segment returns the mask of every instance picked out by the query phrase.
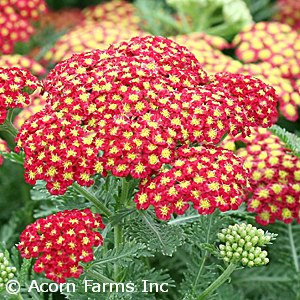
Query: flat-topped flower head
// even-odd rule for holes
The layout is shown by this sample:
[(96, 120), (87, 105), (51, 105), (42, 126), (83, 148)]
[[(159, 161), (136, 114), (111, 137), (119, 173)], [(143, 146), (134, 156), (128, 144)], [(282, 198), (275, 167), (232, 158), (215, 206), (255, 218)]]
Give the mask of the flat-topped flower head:
[(30, 22), (38, 20), (40, 14), (45, 12), (48, 9), (44, 0), (28, 0), (24, 1), (16, 0), (1, 0), (0, 5), (0, 24), (1, 28), (0, 35), (0, 50), (3, 54), (7, 54), (12, 53), (15, 43), (21, 41), (27, 41), (34, 31), (34, 29)]
[(217, 144), (226, 132), (237, 133), (242, 131), (245, 136), (249, 131), (249, 126), (269, 126), (276, 118), (276, 96), (274, 90), (259, 80), (246, 76), (224, 73), (209, 77), (191, 52), (186, 48), (167, 38), (150, 36), (137, 37), (102, 51), (98, 50), (75, 55), (57, 65), (49, 74), (44, 83), (46, 102), (45, 109), (27, 121), (23, 126), (17, 138), (18, 148), (23, 148), (26, 156), (25, 166), (27, 181), (33, 184), (39, 179), (47, 181), (50, 193), (63, 194), (68, 186), (75, 180), (82, 185), (92, 185), (91, 176), (98, 172), (104, 175), (109, 171), (114, 175), (122, 177), (145, 178), (158, 172), (163, 165), (173, 161), (177, 147), (193, 143), (210, 144)]
[(273, 87), (269, 86), (258, 79), (247, 75), (224, 73), (216, 73), (213, 77), (212, 83), (208, 86), (212, 85), (212, 90), (217, 94), (216, 90), (223, 88), (226, 93), (224, 98), (220, 101), (223, 105), (227, 117), (230, 116), (229, 126), (229, 132), (234, 136), (241, 132), (246, 136), (250, 134), (250, 128), (255, 127), (259, 124), (263, 127), (269, 127), (277, 121), (277, 113), (276, 106), (278, 98)]
[[(279, 220), (285, 223), (291, 223), (294, 219), (300, 224), (300, 207), (299, 203), (300, 195), (300, 160), (290, 152), (279, 138), (266, 129), (259, 128), (252, 131), (252, 134), (246, 138), (236, 138), (237, 141), (241, 141), (246, 144), (246, 148), (240, 148), (236, 153), (244, 162), (245, 167), (249, 168), (249, 174), (251, 185), (253, 188), (253, 192), (247, 203), (247, 210), (255, 213), (257, 222), (262, 225), (267, 225)], [(234, 150), (233, 145), (234, 139), (226, 143), (225, 147), (229, 147)]]
[(78, 278), (84, 269), (79, 265), (80, 261), (85, 263), (93, 260), (93, 247), (97, 247), (103, 244), (103, 240), (101, 235), (97, 230), (105, 228), (101, 216), (93, 213), (88, 209), (81, 210), (73, 209), (60, 212), (38, 220), (32, 224), (28, 225), (21, 235), (18, 247), (22, 257), (28, 259), (35, 258), (34, 271), (38, 273), (44, 272), (47, 278), (59, 283), (65, 282), (66, 278), (73, 277)]
[[(286, 78), (280, 68), (282, 66), (275, 66), (268, 61), (260, 60), (252, 62), (243, 63), (239, 60), (234, 59), (220, 51), (231, 47), (226, 41), (219, 37), (215, 36), (214, 37), (201, 33), (193, 33), (174, 37), (174, 40), (185, 45), (196, 57), (206, 71), (213, 74), (220, 72), (226, 72), (244, 74), (250, 75), (261, 80), (274, 88), (278, 96), (279, 108), (280, 113), (286, 118), (291, 121), (296, 121), (298, 118), (298, 106), (300, 106), (300, 96), (296, 81), (290, 78)], [(251, 47), (251, 40), (252, 34), (247, 37)], [(258, 44), (255, 49), (262, 46)], [(295, 40), (294, 47), (297, 48)], [(243, 49), (246, 47), (242, 45), (241, 48)]]
[(0, 68), (0, 124), (2, 124), (6, 117), (6, 113), (8, 108), (20, 108), (30, 103), (29, 92), (36, 89), (39, 84), (37, 78), (30, 74), (27, 70), (14, 67), (10, 68)]
[(255, 23), (244, 28), (235, 38), (232, 44), (237, 47), (236, 54), (239, 59), (244, 62), (257, 62), (262, 61), (271, 63), (273, 67), (277, 67), (281, 70), (283, 77), (290, 78), (299, 78), (300, 74), (300, 62), (299, 53), (300, 49), (299, 34), (288, 25), (277, 22), (258, 22), (260, 23)]
[(99, 22), (93, 21), (88, 21), (86, 22), (82, 22), (70, 30), (56, 41), (52, 48), (44, 54), (43, 61), (54, 64), (71, 57), (74, 53), (78, 53), (90, 51), (97, 49), (101, 50), (106, 49), (109, 45), (118, 43), (124, 40), (127, 40), (135, 36), (141, 36), (146, 34), (143, 31), (129, 28), (126, 26), (120, 26), (120, 24), (113, 23), (106, 21)]
[(242, 264), (243, 266), (250, 267), (261, 266), (265, 265), (270, 261), (267, 257), (268, 254), (266, 250), (262, 250), (262, 247), (265, 246), (275, 239), (276, 235), (267, 232), (265, 233), (262, 229), (258, 229), (250, 224), (241, 223), (241, 224), (230, 225), (228, 228), (223, 229), (218, 235), (220, 241), (219, 248), (219, 252), (224, 261), (229, 263)]
[(28, 120), (30, 117), (39, 112), (45, 107), (46, 101), (46, 97), (42, 96), (37, 90), (30, 95), (30, 104), (27, 106), (23, 107), (22, 111), (15, 117), (13, 123), (15, 127), (19, 130), (26, 120)]
[(150, 206), (154, 207), (156, 214), (159, 219), (168, 220), (173, 213), (182, 214), (188, 209), (190, 203), (193, 203), (195, 209), (201, 214), (212, 214), (216, 208), (225, 211), (232, 209), (237, 209), (241, 203), (245, 200), (250, 189), (247, 177), (247, 172), (238, 158), (230, 151), (212, 147), (198, 147), (196, 148), (182, 148), (178, 149), (176, 159), (153, 178), (149, 177), (141, 181), (138, 192), (135, 196), (134, 200), (137, 204), (137, 209), (146, 209)]

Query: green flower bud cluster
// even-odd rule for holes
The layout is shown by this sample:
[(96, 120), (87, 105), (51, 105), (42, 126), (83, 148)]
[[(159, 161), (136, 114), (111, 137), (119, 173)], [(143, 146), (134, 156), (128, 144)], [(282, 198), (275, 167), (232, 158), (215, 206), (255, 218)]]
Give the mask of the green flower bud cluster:
[(266, 233), (261, 229), (258, 229), (250, 224), (241, 223), (243, 224), (239, 224), (231, 225), (227, 228), (222, 230), (218, 235), (220, 242), (219, 248), (221, 257), (227, 262), (239, 264), (240, 263), (244, 266), (250, 267), (266, 265), (270, 261), (267, 257), (267, 251), (261, 249), (261, 247), (269, 243), (275, 236), (274, 234)]
[(9, 266), (10, 263), (4, 254), (0, 252), (0, 291), (4, 288), (6, 283), (15, 276), (16, 270), (16, 268), (14, 267)]

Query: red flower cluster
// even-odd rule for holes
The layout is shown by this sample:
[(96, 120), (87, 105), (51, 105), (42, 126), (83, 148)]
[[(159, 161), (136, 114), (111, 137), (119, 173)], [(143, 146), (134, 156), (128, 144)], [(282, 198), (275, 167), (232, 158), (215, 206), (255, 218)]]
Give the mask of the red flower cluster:
[(38, 86), (38, 80), (26, 70), (20, 69), (15, 67), (11, 68), (0, 68), (0, 125), (5, 121), (7, 110), (7, 108), (19, 108), (29, 104), (30, 100), (29, 99), (28, 90), (35, 90)]
[(62, 194), (74, 180), (83, 186), (92, 184), (91, 176), (98, 172), (104, 175), (109, 171), (116, 176), (131, 176), (135, 178), (143, 178), (155, 174), (163, 165), (173, 161), (178, 145), (185, 145), (195, 142), (204, 144), (211, 143), (218, 143), (226, 132), (249, 134), (249, 126), (269, 126), (276, 120), (276, 105), (277, 101), (274, 89), (257, 79), (247, 76), (223, 73), (208, 77), (192, 53), (182, 46), (166, 38), (149, 36), (135, 38), (116, 46), (112, 46), (106, 51), (94, 51), (73, 56), (59, 64), (50, 72), (44, 83), (44, 89), (47, 93), (47, 103), (45, 109), (28, 120), (23, 126), (17, 138), (18, 148), (23, 147), (26, 155), (25, 169), (27, 181), (33, 185), (37, 179), (46, 180), (49, 191), (54, 194)]
[(253, 188), (253, 192), (252, 196), (248, 201), (248, 211), (257, 213), (256, 221), (264, 226), (274, 222), (277, 219), (290, 224), (295, 218), (300, 224), (300, 207), (299, 203), (300, 195), (300, 160), (289, 152), (279, 138), (267, 130), (260, 128), (253, 132), (250, 137), (242, 140), (246, 144), (246, 148), (242, 148), (237, 151), (237, 155), (244, 159), (245, 167), (250, 168), (250, 181)]
[(149, 177), (141, 181), (138, 192), (135, 196), (134, 200), (137, 204), (137, 209), (147, 209), (151, 204), (154, 208), (158, 219), (168, 220), (173, 213), (181, 215), (189, 208), (189, 203), (192, 202), (196, 210), (201, 214), (212, 214), (216, 208), (225, 211), (232, 209), (237, 209), (241, 203), (245, 200), (250, 189), (247, 171), (243, 166), (241, 160), (231, 152), (220, 148), (208, 147), (201, 147), (191, 148), (183, 147), (178, 149), (176, 159), (153, 178)]
[(77, 278), (81, 275), (83, 268), (79, 266), (79, 262), (88, 262), (93, 260), (93, 248), (103, 244), (103, 240), (101, 234), (95, 230), (100, 229), (104, 229), (101, 216), (93, 213), (89, 209), (79, 210), (76, 209), (72, 210), (68, 210), (51, 215), (43, 219), (38, 219), (35, 223), (28, 225), (21, 235), (18, 247), (22, 257), (27, 259), (32, 258), (37, 258), (33, 268), (35, 272), (40, 273), (44, 271), (47, 278), (60, 283), (65, 282), (66, 278), (71, 277)]
[(36, 90), (34, 93), (30, 95), (30, 105), (24, 107), (20, 113), (15, 117), (13, 123), (15, 127), (19, 130), (26, 120), (27, 120), (33, 115), (41, 111), (44, 107), (46, 103), (46, 98), (38, 93)]
[[(186, 46), (197, 58), (207, 72), (211, 73), (228, 72), (251, 75), (274, 87), (278, 96), (279, 105), (279, 109), (283, 116), (289, 120), (294, 121), (298, 119), (298, 111), (297, 106), (300, 106), (300, 97), (297, 85), (300, 86), (294, 79), (286, 78), (286, 77), (279, 68), (281, 66), (275, 66), (266, 61), (256, 61), (253, 63), (243, 63), (240, 61), (236, 60), (220, 51), (231, 46), (222, 38), (214, 36), (213, 37), (202, 33), (193, 33), (191, 34), (173, 37), (175, 41)], [(250, 52), (262, 47), (258, 42), (252, 47), (251, 35), (248, 35), (249, 45), (243, 45), (241, 49), (251, 48)], [(297, 49), (297, 42), (295, 39), (294, 48)], [(266, 35), (266, 33), (258, 32), (262, 35)], [(246, 43), (246, 37), (242, 42)], [(250, 54), (246, 51), (246, 57)], [(277, 47), (275, 40), (273, 43)]]
[(16, 42), (23, 41), (27, 41), (32, 33), (34, 32), (34, 27), (29, 23), (38, 19), (40, 14), (47, 10), (46, 4), (44, 0), (28, 0), (24, 1), (16, 0), (1, 0), (0, 5), (0, 52), (7, 54), (13, 52), (13, 48)]

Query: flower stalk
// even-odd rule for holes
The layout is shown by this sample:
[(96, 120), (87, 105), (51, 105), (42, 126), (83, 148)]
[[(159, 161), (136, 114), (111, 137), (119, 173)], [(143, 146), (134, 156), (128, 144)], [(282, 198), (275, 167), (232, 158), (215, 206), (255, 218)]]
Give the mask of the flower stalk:
[(18, 132), (18, 131), (15, 127), (11, 122), (10, 120), (6, 119), (2, 125), (0, 125), (0, 131), (5, 131), (7, 132), (15, 138)]
[[(130, 182), (126, 180), (127, 179), (123, 177), (121, 180), (122, 183), (121, 188), (120, 196), (118, 200), (117, 201), (116, 210), (121, 209), (128, 201)], [(120, 222), (114, 226), (114, 246), (117, 251), (120, 247), (123, 241), (123, 230), (122, 225)], [(120, 266), (116, 263), (114, 266), (114, 277), (117, 282), (120, 274)]]
[(93, 204), (99, 211), (101, 213), (108, 217), (112, 215), (112, 212), (98, 199), (85, 188), (81, 186), (77, 183), (76, 182), (72, 184), (75, 191), (76, 191), (83, 196)]
[(201, 300), (206, 299), (208, 295), (209, 295), (218, 288), (225, 282), (230, 278), (230, 276), (235, 270), (235, 269), (239, 266), (234, 263), (230, 263), (223, 273), (202, 293), (197, 299), (197, 300)]

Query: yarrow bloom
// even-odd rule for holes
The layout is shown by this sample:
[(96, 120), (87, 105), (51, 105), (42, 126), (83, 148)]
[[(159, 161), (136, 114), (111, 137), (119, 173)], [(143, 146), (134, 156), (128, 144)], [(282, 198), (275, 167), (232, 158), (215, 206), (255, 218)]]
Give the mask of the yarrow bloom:
[(280, 109), (285, 117), (292, 121), (296, 121), (298, 118), (298, 108), (300, 105), (299, 86), (297, 86), (296, 82), (300, 77), (300, 37), (299, 33), (286, 24), (283, 24), (275, 22), (260, 22), (244, 28), (234, 39), (233, 44), (236, 48), (235, 52), (238, 59), (246, 63), (252, 63), (267, 62), (273, 67), (280, 71), (282, 77), (289, 81), (292, 88), (289, 92), (292, 96), (282, 95), (282, 100), (280, 104)]
[(44, 0), (28, 0), (24, 1), (14, 0), (1, 0), (0, 5), (0, 51), (4, 54), (8, 54), (13, 52), (13, 49), (16, 42), (23, 41), (21, 42), (27, 41), (34, 31), (34, 29), (30, 22), (38, 20), (40, 14), (45, 12), (48, 9)]
[(94, 6), (90, 6), (84, 9), (82, 15), (80, 24), (79, 24), (63, 36), (59, 38), (53, 47), (43, 56), (43, 60), (46, 62), (56, 63), (69, 58), (75, 53), (87, 52), (96, 49), (106, 49), (109, 45), (118, 43), (124, 40), (127, 40), (135, 36), (141, 36), (146, 34), (139, 28), (140, 19), (137, 15), (136, 9), (134, 5), (125, 1), (109, 1), (111, 2), (104, 3)]
[[(202, 33), (193, 33), (179, 36), (172, 38), (178, 43), (183, 44), (191, 51), (202, 65), (205, 70), (210, 73), (229, 72), (250, 75), (259, 79), (271, 86), (275, 89), (278, 96), (279, 110), (282, 115), (289, 120), (294, 121), (298, 119), (298, 111), (297, 106), (300, 106), (299, 82), (285, 76), (280, 69), (281, 66), (275, 66), (270, 63), (271, 62), (259, 60), (252, 63), (246, 62), (242, 63), (242, 62), (224, 54), (221, 50), (231, 48), (231, 47), (225, 40), (220, 37), (207, 35)], [(245, 46), (241, 45), (242, 50), (243, 49), (251, 46), (251, 39), (252, 35), (248, 35), (243, 41), (245, 44), (248, 38), (250, 44)], [(254, 49), (262, 47), (258, 42)], [(294, 47), (296, 48), (297, 43), (295, 40)], [(239, 47), (237, 49), (241, 51)]]
[(250, 224), (241, 223), (243, 224), (239, 224), (231, 225), (227, 228), (223, 229), (218, 235), (220, 242), (219, 246), (220, 254), (224, 261), (237, 264), (241, 264), (248, 267), (261, 266), (265, 265), (270, 261), (267, 257), (268, 254), (266, 250), (262, 250), (261, 246), (262, 247), (270, 243), (271, 240), (275, 238), (275, 234), (265, 233), (262, 229), (258, 229)]
[(41, 95), (36, 91), (30, 95), (30, 103), (29, 105), (24, 107), (20, 113), (15, 117), (13, 123), (15, 127), (19, 130), (26, 120), (27, 120), (33, 115), (39, 112), (44, 108), (46, 103), (46, 97)]
[(300, 3), (299, 1), (289, 0), (277, 0), (276, 2), (278, 11), (277, 12), (274, 17), (274, 19), (282, 23), (286, 23), (287, 24), (299, 32), (300, 28)]
[(78, 278), (84, 269), (79, 265), (80, 261), (85, 263), (93, 260), (93, 248), (103, 244), (103, 239), (101, 235), (97, 230), (105, 228), (100, 215), (92, 213), (89, 209), (79, 210), (75, 209), (73, 210), (68, 210), (51, 215), (43, 219), (38, 219), (35, 223), (28, 225), (21, 235), (18, 247), (22, 257), (28, 259), (33, 258), (37, 259), (34, 265), (34, 271), (38, 273), (44, 272), (47, 278), (60, 283), (65, 282), (66, 278), (73, 277)]
[(232, 209), (237, 209), (241, 203), (245, 200), (250, 189), (247, 177), (248, 175), (240, 160), (230, 151), (224, 150), (220, 148), (209, 147), (183, 148), (178, 149), (176, 159), (169, 165), (162, 169), (160, 173), (153, 178), (149, 177), (141, 181), (138, 192), (135, 196), (134, 200), (137, 204), (137, 209), (147, 209), (151, 204), (154, 208), (158, 219), (168, 220), (173, 213), (182, 214), (188, 209), (189, 203), (193, 203), (195, 209), (201, 214), (212, 214), (217, 207), (222, 211), (226, 211)]
[(233, 44), (237, 47), (236, 54), (239, 59), (244, 62), (252, 62), (263, 61), (271, 63), (272, 66), (279, 67), (284, 77), (294, 77), (299, 78), (299, 71), (300, 67), (299, 63), (300, 59), (298, 53), (300, 49), (299, 46), (299, 34), (286, 24), (283, 24), (275, 22), (259, 22), (246, 27), (235, 37)]
[(5, 121), (7, 110), (9, 108), (20, 108), (30, 103), (29, 96), (28, 92), (37, 88), (39, 84), (37, 79), (26, 70), (14, 67), (10, 68), (0, 68), (0, 125)]
[(26, 181), (33, 185), (38, 180), (45, 180), (49, 191), (54, 194), (63, 194), (68, 186), (76, 181), (81, 185), (89, 186), (93, 183), (91, 176), (97, 173), (105, 175), (109, 170), (114, 176), (140, 178), (145, 178), (158, 172), (163, 165), (171, 163), (174, 159), (177, 147), (193, 143), (210, 144), (217, 144), (226, 132), (230, 132), (234, 135), (241, 131), (246, 136), (249, 132), (249, 127), (260, 125), (266, 127), (271, 125), (277, 118), (276, 107), (277, 97), (273, 88), (254, 78), (237, 74), (219, 73), (209, 77), (191, 52), (169, 39), (161, 37), (146, 36), (134, 38), (103, 51), (97, 50), (73, 56), (57, 65), (49, 74), (43, 84), (47, 103), (43, 110), (29, 119), (22, 127), (16, 139), (17, 145), (16, 151), (23, 147), (26, 156), (25, 165)]
[(97, 23), (94, 21), (89, 21), (87, 22), (83, 22), (73, 28), (57, 40), (52, 48), (48, 51), (47, 51), (43, 57), (43, 61), (47, 63), (56, 63), (69, 58), (75, 53), (87, 52), (96, 49), (106, 49), (111, 44), (119, 43), (120, 41), (127, 40), (135, 36), (141, 36), (145, 34), (142, 31), (128, 28), (126, 26), (118, 28), (115, 23), (104, 21)]
[(16, 272), (16, 268), (11, 266), (10, 267), (10, 263), (8, 259), (5, 255), (4, 253), (0, 252), (0, 292), (5, 288), (5, 284), (14, 277)]
[(17, 54), (13, 54), (11, 55), (1, 55), (0, 58), (0, 67), (5, 68), (17, 67), (19, 68), (26, 69), (32, 73), (32, 74), (37, 76), (41, 76), (46, 74), (46, 69), (37, 62), (34, 60), (28, 57), (21, 55)]
[(94, 6), (90, 6), (84, 9), (83, 12), (85, 16), (85, 20), (92, 21), (110, 23), (114, 29), (117, 25), (121, 28), (127, 28), (131, 30), (139, 30), (139, 27), (141, 20), (138, 16), (136, 7), (131, 3), (121, 0), (114, 0), (116, 1), (111, 1)]
[(184, 45), (192, 52), (203, 67), (206, 71), (210, 73), (225, 72), (238, 73), (237, 71), (242, 67), (242, 63), (223, 53), (222, 50), (230, 48), (230, 44), (224, 39), (218, 36), (213, 36), (203, 33), (195, 32), (183, 35), (179, 35), (172, 37), (177, 43)]
[(236, 154), (244, 160), (244, 165), (250, 170), (250, 181), (253, 188), (253, 194), (247, 202), (247, 207), (248, 211), (256, 213), (256, 221), (262, 225), (267, 225), (278, 220), (282, 221), (286, 223), (291, 223), (294, 219), (300, 224), (300, 207), (299, 203), (300, 195), (300, 160), (286, 149), (283, 142), (276, 136), (265, 129), (260, 128), (255, 130), (249, 138), (243, 139), (236, 139), (242, 141), (246, 144), (246, 148), (240, 148)]

